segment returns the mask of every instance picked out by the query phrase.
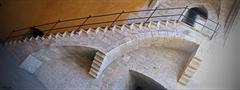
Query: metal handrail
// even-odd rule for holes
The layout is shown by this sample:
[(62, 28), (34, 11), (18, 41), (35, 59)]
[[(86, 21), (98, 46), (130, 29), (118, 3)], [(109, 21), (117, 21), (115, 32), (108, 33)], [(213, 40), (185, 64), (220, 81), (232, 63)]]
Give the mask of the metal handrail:
[[(122, 13), (122, 12), (118, 12), (120, 13), (115, 13), (107, 14), (99, 15), (91, 16), (91, 18), (101, 17), (115, 15)], [(88, 18), (88, 16), (86, 17), (75, 18), (71, 19), (62, 20), (58, 23), (65, 22), (72, 21), (84, 19)], [(145, 10), (131, 11), (123, 12), (124, 13), (130, 13), (143, 12), (150, 11), (154, 11), (154, 9), (149, 9)], [(183, 9), (186, 7), (174, 7), (176, 8), (171, 8), (157, 9), (157, 11), (160, 10), (168, 10), (179, 9)], [(47, 23), (44, 24), (36, 25), (34, 26), (37, 27), (53, 24), (59, 22), (57, 21), (53, 22)], [(28, 29), (30, 27), (26, 27), (24, 28), (19, 29), (17, 30), (13, 30), (15, 31), (19, 31)]]
[[(169, 8), (159, 9), (159, 8), (143, 10), (135, 11), (128, 11), (124, 12), (124, 11), (116, 13), (106, 14), (100, 15), (96, 15), (92, 16), (90, 15), (86, 17), (74, 18), (72, 19), (60, 20), (53, 22), (37, 25), (33, 26), (37, 28), (39, 27), (51, 25), (51, 27), (49, 29), (41, 30), (42, 32), (46, 32), (45, 35), (46, 35), (52, 31), (54, 31), (62, 29), (71, 28), (76, 28), (76, 26), (78, 31), (82, 26), (96, 25), (97, 24), (111, 23), (110, 26), (111, 27), (116, 23), (120, 21), (138, 20), (143, 19), (147, 19), (144, 23), (148, 22), (149, 20), (153, 18), (164, 17), (171, 17), (178, 16), (180, 17), (176, 20), (178, 21), (182, 16), (186, 18), (188, 18), (190, 17), (186, 17), (184, 14), (187, 9), (189, 9), (187, 5), (186, 7), (179, 7)], [(124, 14), (127, 14), (136, 13), (139, 12), (151, 12), (150, 16), (133, 18), (122, 19), (118, 19)], [(117, 15), (115, 19), (112, 21), (95, 22), (91, 23), (85, 23), (89, 20), (87, 19), (99, 18), (109, 16), (115, 16), (113, 15)], [(174, 10), (177, 9), (182, 10), (181, 13), (177, 14), (172, 14), (156, 16), (152, 15), (157, 11), (166, 10)], [(6, 40), (17, 37), (23, 36), (23, 34), (13, 35), (14, 33), (21, 32), (27, 30), (29, 30), (29, 27), (20, 29), (16, 30), (13, 30), (8, 36)], [(56, 28), (57, 24), (64, 23), (72, 21), (76, 21), (79, 20), (84, 20), (83, 23), (82, 23), (78, 25), (65, 26), (61, 27), (57, 27)], [(220, 25), (214, 21), (209, 19), (207, 19), (207, 20), (212, 22), (216, 24), (216, 28), (214, 29), (212, 29), (198, 22), (194, 21), (195, 22), (205, 27), (211, 31), (215, 32), (213, 33), (215, 34)], [(213, 37), (213, 36), (214, 35), (210, 36)], [(191, 17), (190, 19), (192, 20)]]

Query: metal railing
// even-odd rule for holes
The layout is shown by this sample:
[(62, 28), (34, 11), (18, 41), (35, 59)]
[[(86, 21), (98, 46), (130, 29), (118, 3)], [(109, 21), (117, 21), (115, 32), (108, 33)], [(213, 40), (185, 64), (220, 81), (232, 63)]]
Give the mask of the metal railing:
[[(172, 18), (176, 20), (177, 20), (177, 22), (181, 21), (181, 18), (189, 18), (183, 14), (189, 9), (186, 5), (186, 7), (182, 7), (168, 8), (160, 9), (158, 8), (145, 10), (133, 11), (123, 11), (118, 13), (114, 13), (101, 15), (96, 15), (94, 16), (90, 15), (86, 17), (76, 18), (72, 19), (60, 20), (53, 22), (48, 23), (34, 26), (31, 26), (40, 29), (46, 35), (47, 35), (52, 32), (70, 31), (74, 30), (78, 30), (85, 27), (95, 26), (97, 27), (102, 26), (99, 24), (104, 24), (104, 26), (107, 26), (108, 25), (110, 29), (114, 24), (124, 24), (128, 21), (132, 21), (135, 20), (134, 23), (144, 22), (144, 24), (150, 21), (154, 21), (150, 19), (161, 20), (164, 18)], [(28, 28), (17, 29), (19, 30), (13, 30), (8, 36), (5, 41), (18, 38), (25, 38), (28, 32), (30, 27), (26, 27)], [(206, 20), (209, 21), (217, 25), (216, 26), (215, 28), (211, 28), (196, 21), (193, 21), (196, 23), (213, 32), (214, 33), (210, 37), (211, 40), (218, 30), (219, 26), (220, 27), (219, 23), (209, 19)], [(91, 19), (99, 18), (110, 17), (108, 16), (113, 16), (115, 17), (114, 20), (97, 22), (98, 21), (91, 20), (93, 21), (89, 23), (87, 22)], [(131, 14), (137, 14), (141, 13), (144, 12), (145, 16), (141, 17), (139, 16), (138, 18), (137, 16), (132, 18), (120, 18), (123, 16), (128, 16)], [(154, 15), (157, 14), (156, 12), (160, 13), (165, 11), (169, 12), (170, 11), (174, 12), (178, 9), (179, 13), (159, 15)], [(81, 23), (78, 23), (74, 25), (61, 25), (59, 24), (66, 23), (70, 23), (74, 21), (81, 21)], [(148, 15), (150, 16), (146, 16), (146, 13)], [(192, 19), (190, 18), (190, 20), (194, 20)], [(125, 22), (125, 23), (123, 22), (124, 20)], [(44, 27), (46, 28), (41, 28)], [(70, 30), (65, 30), (68, 29)]]

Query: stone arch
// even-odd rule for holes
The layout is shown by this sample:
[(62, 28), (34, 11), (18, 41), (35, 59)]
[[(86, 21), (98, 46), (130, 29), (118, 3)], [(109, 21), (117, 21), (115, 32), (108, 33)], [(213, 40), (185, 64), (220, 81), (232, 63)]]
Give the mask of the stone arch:
[[(135, 50), (139, 48), (145, 47), (149, 47), (153, 46), (162, 47), (172, 48), (187, 52), (187, 53), (196, 55), (195, 54), (195, 53), (199, 46), (196, 42), (188, 40), (185, 40), (184, 37), (171, 37), (171, 35), (167, 36), (159, 36), (161, 35), (154, 37), (144, 37), (132, 40), (125, 43), (113, 49), (107, 53), (105, 58), (104, 60), (104, 64), (102, 68), (103, 71), (117, 58), (124, 54), (125, 53)], [(185, 66), (181, 66), (183, 70), (184, 67)], [(191, 54), (190, 56), (192, 56)], [(179, 71), (178, 73), (180, 73)]]
[[(175, 42), (182, 41), (186, 41), (193, 42), (197, 44), (199, 44), (202, 39), (203, 38), (199, 39), (199, 37), (193, 37), (195, 38), (191, 37), (199, 34), (194, 32), (193, 32), (183, 29), (181, 29), (177, 30), (177, 29), (173, 27), (171, 29), (165, 28), (161, 28), (146, 27), (142, 28), (139, 28), (140, 30), (137, 29), (121, 31), (120, 30), (116, 30), (97, 32), (90, 32), (93, 30), (88, 30), (88, 33), (84, 32), (78, 32), (78, 34), (75, 34), (71, 36), (66, 36), (59, 34), (54, 35), (54, 37), (49, 35), (47, 39), (45, 39), (37, 38), (26, 41), (23, 43), (15, 44), (8, 48), (15, 50), (18, 56), (22, 57), (22, 61), (23, 60), (27, 57), (24, 56), (30, 55), (29, 54), (42, 48), (44, 48), (54, 46), (85, 46), (95, 48), (103, 53), (100, 55), (103, 56), (104, 60), (101, 60), (100, 65), (99, 63), (100, 68), (99, 69), (98, 67), (96, 72), (101, 74), (104, 70), (114, 59), (114, 57), (116, 57), (122, 53), (132, 50), (134, 50), (134, 48), (150, 46), (152, 45), (172, 47), (178, 47), (179, 44), (173, 43)], [(20, 53), (23, 51), (16, 51), (17, 49), (21, 49), (22, 50), (27, 51), (27, 53)], [(181, 45), (180, 46), (183, 50), (182, 46), (186, 46), (186, 44)], [(138, 26), (137, 24), (132, 24), (131, 26), (136, 25), (134, 26)], [(139, 43), (140, 41), (144, 41), (144, 43)], [(159, 40), (159, 42), (155, 43), (155, 42)], [(167, 45), (166, 41), (169, 42)], [(168, 24), (166, 23), (166, 25), (170, 25)], [(151, 24), (150, 22), (149, 25)], [(141, 24), (138, 25), (140, 26)], [(188, 49), (183, 49), (186, 50)]]

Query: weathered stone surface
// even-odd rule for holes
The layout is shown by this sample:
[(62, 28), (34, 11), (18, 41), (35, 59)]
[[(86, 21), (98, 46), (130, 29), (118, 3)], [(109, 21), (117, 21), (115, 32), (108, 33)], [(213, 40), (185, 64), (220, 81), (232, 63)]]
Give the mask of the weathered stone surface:
[(43, 61), (38, 60), (38, 59), (31, 55), (30, 55), (25, 59), (27, 60), (25, 60), (20, 64), (20, 68), (21, 68), (31, 73), (33, 73), (41, 66), (42, 62)]

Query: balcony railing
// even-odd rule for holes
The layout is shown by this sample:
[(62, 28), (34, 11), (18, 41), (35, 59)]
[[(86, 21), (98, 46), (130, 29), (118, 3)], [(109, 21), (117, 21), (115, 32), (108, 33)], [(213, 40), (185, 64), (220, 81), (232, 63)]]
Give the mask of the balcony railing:
[[(145, 10), (133, 11), (124, 11), (116, 13), (107, 14), (101, 15), (96, 15), (94, 16), (90, 15), (86, 17), (77, 18), (64, 20), (59, 20), (57, 21), (44, 24), (32, 26), (32, 27), (37, 28), (42, 31), (45, 35), (52, 33), (67, 31), (77, 30), (89, 28), (99, 27), (108, 25), (110, 29), (113, 25), (118, 24), (116, 25), (122, 24), (133, 23), (137, 23), (144, 22), (144, 24), (151, 21), (163, 20), (166, 19), (177, 20), (177, 22), (181, 21), (181, 18), (189, 18), (189, 19), (194, 21), (195, 23), (200, 25), (203, 26), (204, 30), (207, 30), (211, 32), (210, 39), (212, 39), (218, 30), (220, 26), (219, 23), (209, 19), (207, 19), (207, 22), (209, 22), (213, 23), (215, 27), (210, 27), (206, 24), (202, 24), (184, 15), (184, 13), (190, 9), (186, 6), (187, 7), (182, 7), (168, 8), (160, 9), (158, 8)], [(26, 38), (26, 36), (29, 31), (30, 26), (25, 28), (19, 29), (18, 30), (14, 30), (10, 33), (6, 39), (6, 41), (9, 40), (22, 38)], [(110, 19), (108, 18), (114, 19), (106, 22), (106, 18)], [(131, 15), (136, 15), (132, 17), (127, 17)]]

